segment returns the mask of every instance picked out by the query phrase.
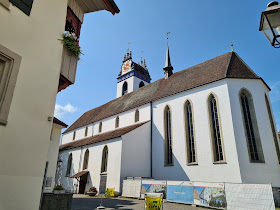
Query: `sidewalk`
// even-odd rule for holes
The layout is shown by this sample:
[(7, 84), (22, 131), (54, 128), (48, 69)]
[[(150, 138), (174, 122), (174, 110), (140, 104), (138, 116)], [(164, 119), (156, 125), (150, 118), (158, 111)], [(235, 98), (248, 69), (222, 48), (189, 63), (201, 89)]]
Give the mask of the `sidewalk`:
[[(103, 198), (103, 206), (107, 209), (117, 209), (136, 210), (144, 210), (144, 200), (133, 199), (127, 198)], [(73, 195), (72, 210), (91, 210), (95, 209), (100, 205), (101, 199), (100, 197), (90, 197), (86, 195), (76, 194)], [(169, 203), (164, 203), (163, 205), (163, 209), (166, 210), (168, 209), (173, 210), (206, 210), (207, 208), (198, 207), (194, 207), (190, 205), (181, 204)]]

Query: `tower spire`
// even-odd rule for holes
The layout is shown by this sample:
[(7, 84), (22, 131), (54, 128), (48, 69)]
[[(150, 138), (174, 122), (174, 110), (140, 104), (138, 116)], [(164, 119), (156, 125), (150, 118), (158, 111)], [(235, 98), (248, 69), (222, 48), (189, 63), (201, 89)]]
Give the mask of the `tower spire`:
[(165, 79), (169, 78), (173, 73), (173, 68), (171, 64), (169, 49), (168, 42), (168, 34), (171, 32), (168, 32), (167, 35), (167, 46), (166, 55), (165, 66), (163, 68), (165, 76)]

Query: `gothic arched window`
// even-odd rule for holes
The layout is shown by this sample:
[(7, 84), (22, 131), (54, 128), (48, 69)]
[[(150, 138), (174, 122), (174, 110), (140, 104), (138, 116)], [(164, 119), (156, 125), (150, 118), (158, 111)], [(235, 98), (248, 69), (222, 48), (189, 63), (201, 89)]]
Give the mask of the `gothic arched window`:
[(126, 81), (123, 83), (122, 90), (122, 95), (123, 95), (127, 94), (128, 86), (127, 82)]
[(103, 150), (102, 157), (101, 169), (101, 173), (103, 173), (107, 172), (108, 155), (108, 148), (106, 145)]
[(99, 125), (99, 133), (102, 132), (102, 122), (100, 122)]
[(139, 112), (138, 108), (135, 112), (135, 122), (138, 122), (139, 120)]
[(209, 115), (211, 134), (212, 148), (214, 160), (214, 162), (221, 162), (225, 161), (224, 151), (223, 147), (223, 143), (221, 133), (221, 129), (219, 116), (219, 112), (216, 98), (215, 97), (212, 93), (209, 97), (208, 101), (209, 107)]
[(73, 134), (73, 140), (75, 140), (76, 136), (76, 131), (74, 131)]
[(144, 82), (142, 80), (139, 84), (139, 88), (143, 87), (144, 86), (145, 86)]
[(265, 99), (268, 113), (270, 122), (270, 124), (273, 136), (275, 146), (278, 159), (279, 164), (280, 162), (280, 155), (279, 146), (277, 138), (277, 134), (274, 124), (272, 112), (270, 107), (270, 103), (269, 102), (266, 93), (265, 95)]
[(252, 162), (264, 162), (264, 160), (261, 143), (258, 129), (253, 100), (251, 95), (247, 90), (243, 89), (239, 94), (242, 112), (243, 122), (246, 135), (247, 143), (248, 150), (251, 163)]
[(118, 128), (119, 126), (119, 117), (117, 115), (115, 123), (115, 128)]
[(89, 154), (89, 150), (87, 149), (84, 155), (83, 169), (84, 170), (88, 168)]
[(171, 115), (171, 111), (169, 107), (170, 106), (166, 106), (165, 110), (164, 111), (164, 121), (165, 139), (165, 165), (173, 165), (173, 161), (172, 144), (172, 136)]
[(189, 100), (185, 104), (184, 109), (185, 107), (185, 122), (186, 136), (187, 154), (187, 162), (188, 164), (192, 164), (197, 163), (196, 150), (196, 145), (194, 136), (194, 132), (193, 115), (192, 106)]
[(66, 177), (69, 177), (71, 172), (72, 164), (72, 153), (71, 153), (68, 158), (68, 160), (66, 172)]

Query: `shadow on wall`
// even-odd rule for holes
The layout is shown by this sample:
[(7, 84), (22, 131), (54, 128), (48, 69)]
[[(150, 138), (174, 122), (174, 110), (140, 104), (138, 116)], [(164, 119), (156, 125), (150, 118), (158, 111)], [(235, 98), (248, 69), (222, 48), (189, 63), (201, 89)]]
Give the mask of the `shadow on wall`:
[[(131, 210), (129, 209), (136, 209), (132, 207), (138, 203), (132, 200), (125, 200), (110, 198), (103, 198), (102, 201), (102, 205), (106, 207), (107, 210), (107, 208), (114, 209), (119, 209), (119, 208)], [(95, 209), (99, 206), (101, 202), (101, 198), (95, 198), (88, 198), (87, 199), (83, 198), (73, 198), (72, 203), (72, 209), (77, 209), (90, 210)]]
[[(58, 167), (57, 171), (55, 184), (62, 185), (68, 193), (69, 192), (75, 192), (76, 190), (76, 184), (74, 184), (74, 178), (66, 177), (66, 170), (68, 162), (69, 153), (67, 153), (62, 156), (60, 156), (60, 158), (62, 161), (62, 166)], [(71, 167), (70, 176), (75, 174), (74, 168), (72, 163)]]
[(164, 161), (165, 141), (164, 137), (157, 128), (153, 122), (153, 152), (153, 158), (152, 156), (153, 164), (153, 178), (160, 180), (164, 180), (169, 179), (167, 180), (182, 181), (190, 181), (189, 177), (188, 176), (182, 167), (178, 160), (174, 154), (174, 143), (176, 143), (176, 145), (180, 144), (180, 139), (172, 139), (173, 153), (173, 166), (164, 166)]
[(87, 194), (87, 193), (91, 186), (92, 188), (93, 186), (91, 176), (90, 172), (89, 172), (87, 177), (87, 181), (85, 189), (85, 194)]

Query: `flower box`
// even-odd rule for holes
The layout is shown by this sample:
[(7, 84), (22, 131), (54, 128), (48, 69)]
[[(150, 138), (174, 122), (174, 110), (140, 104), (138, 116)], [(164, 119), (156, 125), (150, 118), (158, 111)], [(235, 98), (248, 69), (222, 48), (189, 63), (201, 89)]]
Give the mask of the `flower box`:
[(96, 192), (94, 192), (90, 191), (86, 193), (90, 196), (94, 196), (98, 193)]
[(65, 190), (54, 190), (53, 193), (56, 194), (65, 194)]

